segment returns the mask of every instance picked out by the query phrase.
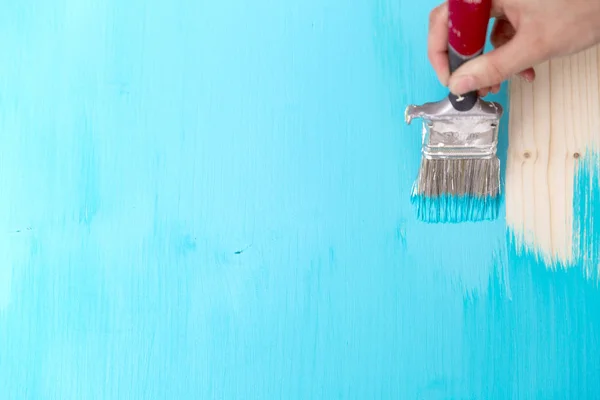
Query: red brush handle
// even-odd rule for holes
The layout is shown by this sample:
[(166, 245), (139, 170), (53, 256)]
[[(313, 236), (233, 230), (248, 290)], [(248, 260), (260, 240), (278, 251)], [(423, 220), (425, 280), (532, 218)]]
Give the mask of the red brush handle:
[[(451, 75), (465, 63), (481, 54), (485, 45), (488, 25), (491, 14), (491, 0), (448, 0), (449, 14), (449, 23), (448, 21), (449, 33), (448, 41), (449, 47), (448, 52), (450, 71)], [(460, 96), (450, 93), (448, 98), (456, 110), (461, 111), (468, 111), (472, 109), (478, 101), (479, 97), (476, 91), (474, 91)]]
[(449, 14), (449, 45), (461, 56), (465, 58), (478, 55), (485, 45), (488, 25), (490, 17), (492, 0), (448, 0)]

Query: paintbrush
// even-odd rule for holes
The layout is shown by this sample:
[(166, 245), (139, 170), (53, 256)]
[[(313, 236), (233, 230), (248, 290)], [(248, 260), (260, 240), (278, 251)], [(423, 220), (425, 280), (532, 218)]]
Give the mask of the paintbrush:
[[(414, 117), (423, 119), (422, 136), (422, 158), (418, 177), (413, 186), (411, 199), (416, 208), (418, 220), (432, 223), (492, 220), (497, 218), (499, 208), (500, 184), (500, 161), (496, 155), (499, 124), (503, 111), (500, 103), (483, 101), (475, 91), (458, 96), (451, 93), (441, 101), (428, 103), (419, 106), (409, 105), (404, 116), (408, 125)], [(454, 73), (462, 64), (482, 54), (485, 45), (492, 0), (449, 0), (449, 32), (448, 47), (450, 74)]]

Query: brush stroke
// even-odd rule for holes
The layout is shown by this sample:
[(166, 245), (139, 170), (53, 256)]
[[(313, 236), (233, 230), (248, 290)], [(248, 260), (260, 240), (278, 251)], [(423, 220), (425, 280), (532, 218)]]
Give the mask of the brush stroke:
[(525, 255), (552, 270), (573, 268), (591, 281), (597, 283), (600, 279), (600, 252), (598, 248), (600, 241), (600, 234), (596, 227), (600, 217), (600, 180), (598, 176), (600, 169), (600, 159), (596, 151), (590, 150), (578, 162), (575, 169), (574, 186), (574, 192), (572, 196), (573, 219), (572, 224), (572, 253), (567, 260), (549, 255), (546, 248), (533, 244), (525, 238), (525, 233), (509, 226), (509, 242), (518, 254)]
[[(531, 252), (521, 252), (515, 247), (509, 246), (507, 253), (498, 258), (496, 276), (490, 278), (489, 290), (485, 295), (465, 300), (464, 332), (466, 375), (470, 380), (463, 383), (462, 392), (458, 390), (448, 398), (506, 399), (515, 398), (547, 399), (551, 398), (594, 399), (600, 390), (599, 371), (600, 362), (596, 356), (600, 350), (600, 293), (596, 284), (581, 273), (581, 269), (551, 270)], [(510, 292), (506, 292), (506, 280), (510, 281)]]
[(600, 220), (600, 158), (597, 152), (590, 150), (577, 166), (574, 188), (575, 192), (573, 201), (574, 211), (574, 258), (586, 277), (597, 283), (600, 279), (600, 232), (597, 226)]

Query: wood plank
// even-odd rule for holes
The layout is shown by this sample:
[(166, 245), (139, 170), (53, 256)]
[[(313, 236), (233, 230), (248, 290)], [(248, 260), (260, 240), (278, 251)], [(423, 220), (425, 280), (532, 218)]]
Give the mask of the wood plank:
[(550, 265), (570, 265), (573, 261), (573, 203), (574, 179), (577, 166), (581, 159), (592, 150), (598, 148), (600, 125), (600, 95), (598, 60), (598, 47), (580, 53), (547, 62), (536, 67), (537, 78), (533, 84), (518, 78), (513, 79), (510, 84), (509, 146), (506, 181), (506, 213), (507, 223), (517, 239), (520, 250), (530, 249)]

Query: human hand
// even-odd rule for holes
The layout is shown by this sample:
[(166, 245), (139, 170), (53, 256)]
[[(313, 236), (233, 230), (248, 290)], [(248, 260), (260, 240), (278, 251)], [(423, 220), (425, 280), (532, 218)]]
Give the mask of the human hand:
[(549, 59), (579, 52), (600, 43), (600, 0), (492, 0), (491, 17), (496, 18), (490, 40), (495, 49), (467, 62), (450, 75), (448, 56), (448, 3), (446, 2), (435, 8), (430, 15), (428, 46), (428, 57), (441, 83), (448, 87), (457, 96), (477, 89), (480, 96), (498, 92), (501, 83), (515, 74), (529, 81), (534, 81), (535, 75), (534, 66)]

